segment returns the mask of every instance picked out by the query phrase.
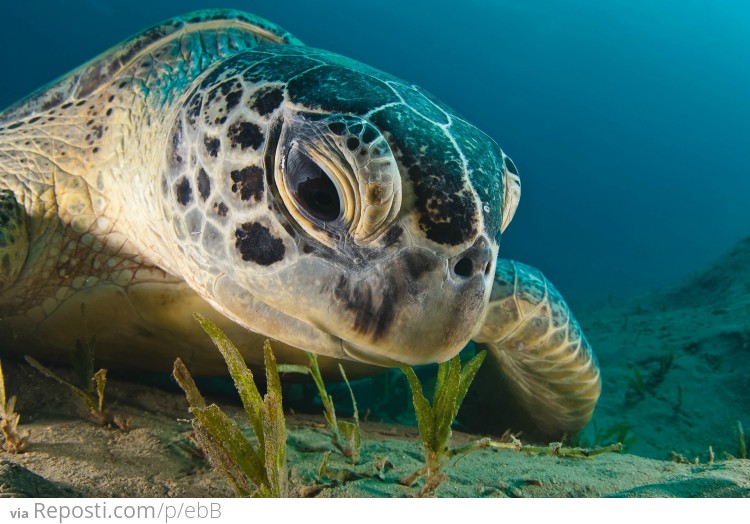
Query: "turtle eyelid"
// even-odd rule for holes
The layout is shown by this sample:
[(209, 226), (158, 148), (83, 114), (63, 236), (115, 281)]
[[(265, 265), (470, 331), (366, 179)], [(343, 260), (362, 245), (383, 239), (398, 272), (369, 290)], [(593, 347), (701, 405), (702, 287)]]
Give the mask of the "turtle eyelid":
[(502, 234), (514, 217), (521, 195), (521, 185), (516, 166), (510, 158), (503, 153), (504, 173), (504, 191), (502, 219), (500, 230)]

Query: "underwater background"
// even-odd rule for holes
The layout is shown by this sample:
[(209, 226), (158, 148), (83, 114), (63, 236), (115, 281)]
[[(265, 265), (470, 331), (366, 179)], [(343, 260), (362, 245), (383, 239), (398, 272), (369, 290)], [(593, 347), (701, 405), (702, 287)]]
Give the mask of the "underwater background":
[(209, 7), (231, 7), (256, 13), (284, 27), (309, 45), (339, 52), (425, 87), (495, 139), (519, 168), (523, 190), (517, 215), (501, 241), (501, 255), (539, 267), (558, 288), (574, 308), (676, 282), (704, 266), (750, 232), (750, 155), (747, 148), (750, 141), (750, 3), (745, 0), (468, 0), (380, 0), (372, 2), (289, 0), (46, 1), (0, 2), (0, 107), (5, 107), (140, 30), (186, 11)]
[[(573, 309), (602, 364), (603, 390), (594, 420), (577, 442), (587, 446), (621, 440), (635, 454), (668, 460), (671, 449), (688, 458), (724, 453), (735, 456), (750, 424), (750, 322), (750, 239), (750, 178), (750, 0), (462, 0), (380, 0), (373, 2), (329, 0), (202, 1), (198, 0), (34, 1), (23, 3), (0, 0), (0, 109), (8, 105), (132, 35), (173, 16), (208, 7), (230, 7), (258, 14), (282, 26), (307, 44), (349, 56), (424, 87), (495, 139), (519, 168), (523, 191), (517, 214), (501, 240), (500, 255), (538, 267), (556, 285)], [(410, 405), (404, 378), (396, 371), (354, 385), (362, 412), (373, 411), (375, 419), (408, 423)], [(292, 406), (309, 407), (312, 389), (284, 392)], [(348, 391), (333, 386), (334, 397), (348, 406)]]

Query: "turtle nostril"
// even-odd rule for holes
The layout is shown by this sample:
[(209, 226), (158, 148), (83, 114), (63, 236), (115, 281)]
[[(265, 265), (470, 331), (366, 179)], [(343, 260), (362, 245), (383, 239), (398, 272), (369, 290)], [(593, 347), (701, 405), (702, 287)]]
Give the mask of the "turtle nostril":
[(463, 257), (455, 264), (454, 269), (454, 273), (459, 276), (466, 277), (470, 277), (473, 275), (473, 271), (474, 265), (470, 257)]
[(493, 268), (492, 251), (489, 242), (484, 236), (480, 236), (471, 247), (453, 258), (453, 265), (452, 272), (454, 276), (464, 279), (469, 279), (477, 275), (489, 276)]

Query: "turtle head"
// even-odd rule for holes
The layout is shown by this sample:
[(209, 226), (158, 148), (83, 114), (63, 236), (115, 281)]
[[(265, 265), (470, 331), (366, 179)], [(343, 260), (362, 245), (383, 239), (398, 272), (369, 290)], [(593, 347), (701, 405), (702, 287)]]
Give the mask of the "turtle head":
[(167, 168), (163, 181), (164, 209), (187, 282), (219, 310), (245, 327), (307, 350), (383, 365), (427, 363), (446, 360), (462, 349), (479, 326), (491, 290), (500, 234), (512, 217), (520, 192), (515, 166), (493, 141), (421, 89), (351, 60), (314, 49), (278, 46), (244, 52), (215, 66), (200, 79), (179, 110), (166, 146)]

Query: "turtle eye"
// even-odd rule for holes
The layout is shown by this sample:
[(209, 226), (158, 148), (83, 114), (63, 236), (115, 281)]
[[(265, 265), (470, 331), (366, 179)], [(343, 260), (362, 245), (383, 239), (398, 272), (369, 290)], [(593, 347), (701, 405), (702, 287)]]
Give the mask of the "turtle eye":
[(340, 194), (331, 177), (314, 161), (295, 147), (290, 150), (286, 164), (286, 175), (288, 188), (300, 210), (314, 219), (324, 222), (332, 222), (340, 217), (342, 208)]

